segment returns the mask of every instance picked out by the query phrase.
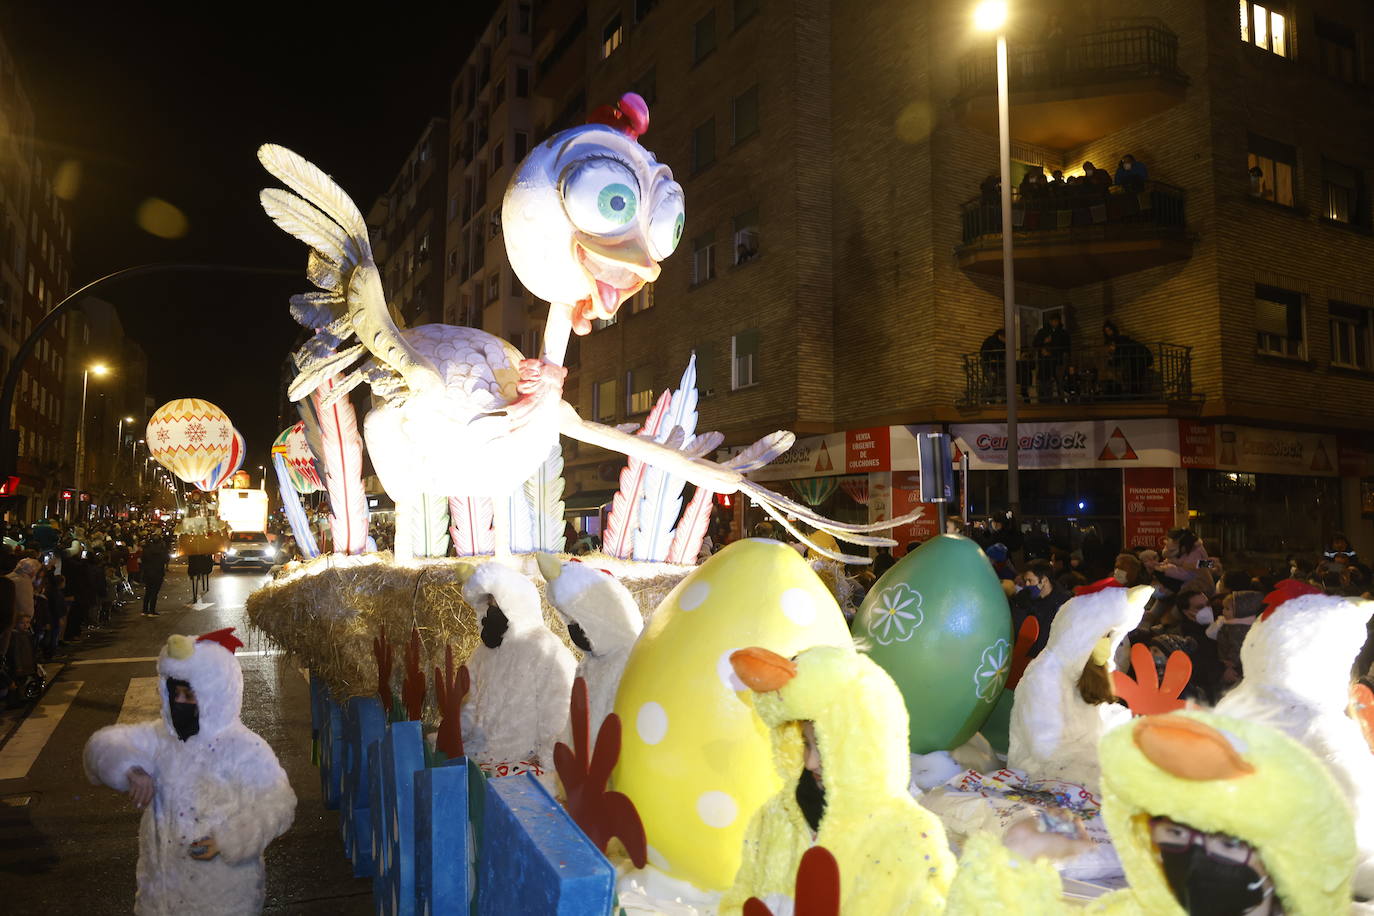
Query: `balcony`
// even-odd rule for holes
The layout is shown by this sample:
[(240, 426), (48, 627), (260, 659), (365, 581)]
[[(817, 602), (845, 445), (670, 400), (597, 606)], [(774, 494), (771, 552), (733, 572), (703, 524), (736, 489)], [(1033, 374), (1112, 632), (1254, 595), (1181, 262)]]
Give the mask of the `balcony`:
[[(1068, 194), (1027, 199), (1013, 196), (1013, 255), (1016, 281), (1058, 288), (1069, 288), (1185, 259), (1191, 256), (1192, 242), (1186, 230), (1184, 191), (1161, 182), (1147, 181), (1140, 192), (1114, 186), (1109, 193), (1086, 189)], [(962, 243), (956, 250), (959, 266), (966, 271), (1000, 277), (1002, 273), (1001, 229), (1002, 219), (1000, 200), (983, 196), (962, 206)]]
[[(1110, 20), (1104, 27), (1052, 44), (1021, 45), (1012, 40), (1008, 47), (1011, 134), (1015, 139), (1051, 149), (1068, 150), (1090, 142), (1182, 102), (1189, 79), (1177, 68), (1178, 37), (1157, 19)], [(997, 131), (996, 63), (992, 48), (968, 55), (960, 62), (960, 93), (953, 103), (956, 111), (965, 123), (995, 135)]]
[[(1118, 405), (1127, 404), (1171, 404), (1201, 402), (1202, 396), (1193, 392), (1191, 376), (1191, 347), (1161, 342), (1149, 343), (1130, 341), (1124, 346), (1110, 350), (1105, 346), (1076, 348), (1058, 356), (1043, 357), (1030, 348), (1018, 349), (1017, 368), (1021, 400), (1028, 404)], [(957, 405), (965, 409), (1005, 405), (1006, 367), (1005, 351), (995, 350), (963, 354), (962, 359), (966, 387)]]

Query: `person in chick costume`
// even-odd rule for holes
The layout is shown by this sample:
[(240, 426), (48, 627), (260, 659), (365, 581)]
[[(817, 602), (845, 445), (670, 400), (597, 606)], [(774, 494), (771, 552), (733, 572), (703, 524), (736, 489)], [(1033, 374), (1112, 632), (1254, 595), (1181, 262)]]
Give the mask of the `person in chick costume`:
[(233, 651), (242, 645), (229, 628), (197, 637), (171, 635), (158, 658), (162, 721), (104, 727), (88, 739), (83, 756), (89, 780), (129, 794), (142, 809), (135, 912), (143, 916), (254, 913), (262, 910), (265, 893), (264, 848), (291, 826), (297, 799), (271, 747), (239, 720), (244, 678)]
[(533, 583), (522, 574), (494, 560), (480, 565), (464, 583), (463, 598), (477, 611), (481, 643), (475, 647), (467, 664), (473, 685), (462, 710), (462, 732), (466, 753), (491, 777), (531, 771), (551, 782), (554, 744), (566, 731), (576, 662), (571, 652), (544, 623), (539, 595)]

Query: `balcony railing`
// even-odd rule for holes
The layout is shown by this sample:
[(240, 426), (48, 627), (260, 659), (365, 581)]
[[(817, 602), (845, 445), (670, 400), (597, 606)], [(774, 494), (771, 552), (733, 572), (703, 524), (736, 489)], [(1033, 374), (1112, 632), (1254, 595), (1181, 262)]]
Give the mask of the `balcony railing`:
[[(1040, 233), (1036, 241), (1054, 241), (1055, 234), (1067, 241), (1091, 240), (1121, 234), (1137, 236), (1152, 229), (1181, 230), (1185, 228), (1185, 192), (1181, 189), (1161, 182), (1147, 181), (1139, 191), (1116, 186), (1109, 193), (1081, 186), (1062, 194), (1023, 199), (1013, 191), (1013, 232)], [(985, 196), (967, 202), (962, 207), (963, 245), (968, 246), (987, 236), (1000, 236), (1002, 229), (1001, 205), (997, 196)]]
[[(1066, 36), (1063, 41), (1023, 45), (1013, 42), (1009, 49), (1009, 82), (1014, 92), (1030, 91), (1152, 77), (1164, 77), (1186, 84), (1187, 78), (1178, 68), (1178, 36), (1156, 19), (1113, 20), (1099, 30), (1076, 36)], [(996, 67), (994, 53), (981, 51), (966, 56), (960, 63), (960, 96), (964, 98), (996, 91)]]
[[(1017, 374), (1020, 397), (1024, 402), (1083, 404), (1118, 402), (1176, 402), (1201, 400), (1193, 391), (1191, 377), (1191, 347), (1161, 342), (1149, 343), (1131, 341), (1121, 347), (1110, 349), (1105, 346), (1074, 348), (1066, 352), (1051, 351), (1048, 355), (1032, 348), (1018, 350)], [(1006, 386), (1006, 355), (1003, 349), (964, 354), (962, 358), (966, 387), (959, 406), (971, 407), (1005, 404)]]

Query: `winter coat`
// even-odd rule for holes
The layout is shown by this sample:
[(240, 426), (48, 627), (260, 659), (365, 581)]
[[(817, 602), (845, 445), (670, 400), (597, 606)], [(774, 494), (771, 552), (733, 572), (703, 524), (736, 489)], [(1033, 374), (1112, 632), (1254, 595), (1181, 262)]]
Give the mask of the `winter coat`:
[[(85, 745), (84, 764), (89, 780), (123, 792), (129, 789), (128, 771), (139, 766), (155, 780), (154, 801), (144, 810), (140, 826), (135, 912), (143, 916), (260, 913), (265, 897), (264, 848), (292, 824), (296, 800), (286, 775), (269, 745), (239, 720), (243, 685), (242, 671), (231, 650), (213, 639), (171, 636), (158, 659), (162, 720), (102, 728)], [(167, 679), (187, 680), (196, 695), (200, 730), (184, 741), (178, 738), (170, 715)], [(208, 836), (219, 846), (219, 855), (209, 860), (192, 859), (189, 847)]]

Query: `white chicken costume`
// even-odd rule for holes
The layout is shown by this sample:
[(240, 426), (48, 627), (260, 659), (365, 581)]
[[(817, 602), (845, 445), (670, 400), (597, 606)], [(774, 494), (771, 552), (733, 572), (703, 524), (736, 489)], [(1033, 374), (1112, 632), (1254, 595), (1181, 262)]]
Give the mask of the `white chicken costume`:
[(1090, 661), (1113, 671), (1115, 651), (1128, 632), (1138, 624), (1152, 589), (1142, 586), (1134, 588), (1108, 588), (1068, 600), (1058, 611), (1051, 625), (1049, 638), (1042, 652), (1030, 662), (1016, 689), (1010, 723), (1007, 764), (1036, 778), (1052, 778), (1081, 785), (1097, 793), (1101, 773), (1097, 750), (1099, 740), (1108, 730), (1131, 719), (1130, 709), (1122, 705), (1085, 702), (1078, 683)]
[(464, 585), (463, 598), (476, 609), (482, 638), (467, 662), (472, 684), (462, 710), (462, 734), (466, 753), (491, 775), (511, 775), (538, 767), (540, 774), (552, 771), (553, 746), (566, 730), (576, 661), (566, 645), (544, 625), (539, 595), (531, 580), (499, 562), (488, 562), (477, 568)]
[[(88, 740), (84, 753), (85, 771), (92, 782), (127, 792), (131, 768), (139, 767), (153, 778), (155, 792), (141, 819), (135, 912), (145, 916), (255, 913), (261, 911), (265, 895), (264, 848), (287, 830), (293, 822), (296, 797), (270, 745), (239, 721), (244, 677), (232, 651), (240, 644), (229, 629), (197, 637), (171, 635), (158, 658), (162, 720), (101, 728)], [(168, 680), (185, 681), (195, 693), (197, 729), (184, 740), (179, 737), (169, 702)], [(191, 858), (191, 846), (209, 836), (220, 852), (208, 861)]]
[(552, 555), (540, 553), (537, 561), (546, 580), (546, 597), (568, 625), (571, 641), (585, 653), (575, 672), (587, 682), (590, 736), (596, 736), (603, 720), (613, 709), (620, 680), (630, 653), (644, 625), (638, 606), (628, 589), (613, 575), (580, 562), (561, 563)]
[(1354, 811), (1359, 860), (1353, 884), (1357, 895), (1374, 898), (1374, 758), (1357, 722), (1347, 714), (1351, 667), (1366, 638), (1366, 624), (1374, 610), (1374, 602), (1317, 594), (1288, 599), (1252, 626), (1240, 651), (1245, 678), (1216, 707), (1217, 714), (1259, 722), (1279, 729), (1302, 744), (1327, 766)]

